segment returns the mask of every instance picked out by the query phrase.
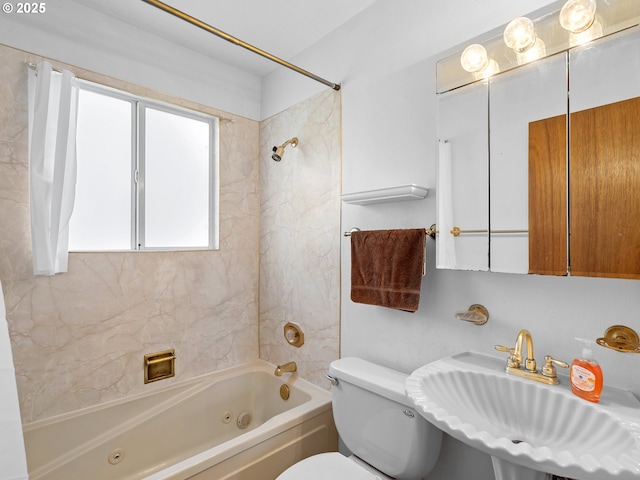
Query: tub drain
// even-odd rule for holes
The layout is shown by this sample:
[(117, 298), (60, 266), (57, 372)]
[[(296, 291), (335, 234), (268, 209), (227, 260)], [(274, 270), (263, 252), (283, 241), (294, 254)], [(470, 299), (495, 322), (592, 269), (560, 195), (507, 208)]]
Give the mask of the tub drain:
[(284, 384), (282, 384), (280, 388), (280, 395), (283, 400), (288, 400), (290, 396), (290, 389), (288, 385)]
[(239, 414), (237, 421), (237, 425), (239, 429), (244, 429), (248, 427), (251, 421), (251, 416), (249, 412), (247, 411), (243, 411), (243, 412)]
[(125, 450), (122, 448), (117, 448), (110, 452), (110, 453), (108, 457), (108, 460), (110, 464), (115, 465), (119, 463), (124, 459), (125, 455)]

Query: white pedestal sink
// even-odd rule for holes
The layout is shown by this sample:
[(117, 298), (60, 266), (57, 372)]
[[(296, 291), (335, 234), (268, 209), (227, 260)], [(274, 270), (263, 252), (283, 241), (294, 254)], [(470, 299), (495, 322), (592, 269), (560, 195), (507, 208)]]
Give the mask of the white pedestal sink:
[(491, 458), (495, 476), (495, 480), (545, 480), (548, 478), (547, 473), (533, 470), (523, 466), (512, 463), (498, 457), (492, 456)]
[(406, 384), (407, 393), (422, 416), (451, 436), (492, 456), (497, 480), (537, 480), (545, 478), (545, 473), (581, 480), (640, 480), (640, 401), (630, 393), (605, 386), (600, 403), (594, 404), (572, 395), (567, 377), (561, 377), (560, 385), (548, 385), (506, 374), (504, 360), (472, 352), (465, 352), (421, 366), (408, 377)]

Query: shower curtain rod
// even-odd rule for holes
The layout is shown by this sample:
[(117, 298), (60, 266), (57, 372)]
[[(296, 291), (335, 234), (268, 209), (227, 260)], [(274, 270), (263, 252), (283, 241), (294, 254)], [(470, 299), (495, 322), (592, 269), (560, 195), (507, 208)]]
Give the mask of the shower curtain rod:
[(332, 88), (337, 91), (341, 89), (340, 85), (329, 81), (290, 63), (226, 33), (187, 14), (167, 4), (157, 0), (141, 0), (147, 3), (175, 16), (221, 38), (244, 48), (303, 75)]

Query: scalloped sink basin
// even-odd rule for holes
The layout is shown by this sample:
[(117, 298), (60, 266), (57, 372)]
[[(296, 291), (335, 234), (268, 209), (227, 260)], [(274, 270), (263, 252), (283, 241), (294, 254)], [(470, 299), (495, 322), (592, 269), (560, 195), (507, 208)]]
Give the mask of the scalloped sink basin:
[(640, 402), (631, 393), (605, 387), (599, 404), (590, 403), (572, 394), (566, 377), (561, 377), (561, 385), (548, 385), (505, 374), (505, 360), (470, 352), (466, 352), (433, 362), (417, 369), (408, 378), (406, 384), (407, 393), (422, 416), (449, 435), (496, 458), (529, 469), (582, 480), (638, 480), (640, 476)]

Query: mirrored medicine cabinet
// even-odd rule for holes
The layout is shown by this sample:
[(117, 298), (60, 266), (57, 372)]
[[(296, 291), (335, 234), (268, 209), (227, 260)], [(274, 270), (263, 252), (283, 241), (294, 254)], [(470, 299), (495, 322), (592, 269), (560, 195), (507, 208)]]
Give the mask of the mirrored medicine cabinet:
[(640, 278), (640, 28), (636, 25), (582, 45), (574, 46), (492, 76), (438, 92), (437, 268), (532, 274), (590, 276), (620, 278)]

